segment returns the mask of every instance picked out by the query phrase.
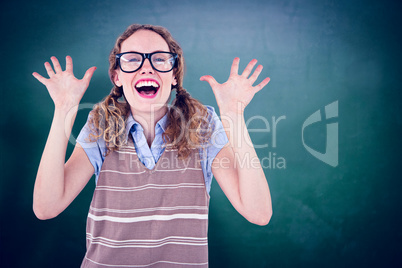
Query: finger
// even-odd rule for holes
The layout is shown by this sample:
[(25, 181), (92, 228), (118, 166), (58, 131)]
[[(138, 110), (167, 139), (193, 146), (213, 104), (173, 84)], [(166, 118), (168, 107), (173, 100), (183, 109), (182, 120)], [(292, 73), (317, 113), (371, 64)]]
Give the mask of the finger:
[(82, 80), (86, 82), (88, 85), (90, 81), (93, 75), (93, 74), (97, 68), (96, 67), (92, 67), (88, 69), (85, 74)]
[(269, 77), (268, 77), (264, 79), (261, 83), (254, 87), (255, 94), (256, 93), (259, 91), (269, 83), (270, 79)]
[(54, 74), (55, 76), (55, 74), (52, 67), (51, 66), (49, 62), (45, 62), (45, 63), (44, 65), (48, 75), (50, 76), (48, 77), (52, 77)]
[(240, 59), (237, 56), (233, 61), (231, 68), (231, 69), (230, 75), (233, 76), (231, 75), (236, 75), (238, 74), (239, 64)]
[(252, 70), (257, 62), (256, 58), (255, 60), (254, 58), (253, 60), (249, 62), (249, 63), (246, 67), (242, 74), (243, 77), (247, 78), (250, 74)]
[(45, 78), (36, 72), (32, 73), (32, 75), (40, 82), (45, 85), (47, 80), (49, 80)]
[(200, 79), (200, 81), (205, 81), (209, 83), (212, 89), (214, 89), (215, 86), (219, 84), (214, 78), (215, 77), (213, 77), (209, 75), (204, 75), (206, 76), (202, 76)]
[(53, 56), (52, 55), (51, 60), (52, 62), (56, 73), (58, 73), (62, 72), (62, 70), (59, 62), (57, 58)]
[(73, 65), (72, 58), (70, 56), (66, 56), (66, 71), (73, 73)]
[(254, 72), (250, 77), (249, 80), (251, 83), (251, 84), (255, 84), (254, 83), (257, 79), (261, 72), (263, 68), (263, 66), (261, 65), (259, 65)]

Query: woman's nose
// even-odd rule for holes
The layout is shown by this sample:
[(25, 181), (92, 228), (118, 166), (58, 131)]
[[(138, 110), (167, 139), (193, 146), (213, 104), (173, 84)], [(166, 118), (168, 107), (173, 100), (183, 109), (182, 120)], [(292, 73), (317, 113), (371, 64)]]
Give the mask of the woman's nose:
[(140, 73), (154, 73), (154, 71), (151, 65), (150, 60), (146, 58), (144, 61), (144, 62), (140, 70)]

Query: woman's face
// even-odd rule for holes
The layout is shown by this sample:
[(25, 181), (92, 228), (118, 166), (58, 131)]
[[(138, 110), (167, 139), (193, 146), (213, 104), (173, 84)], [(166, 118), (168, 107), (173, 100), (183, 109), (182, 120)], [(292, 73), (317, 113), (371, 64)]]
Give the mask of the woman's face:
[[(142, 113), (159, 112), (165, 113), (167, 109), (165, 105), (170, 97), (172, 85), (176, 85), (176, 80), (174, 77), (173, 70), (166, 73), (159, 72), (153, 69), (148, 59), (145, 59), (142, 67), (134, 73), (123, 73), (119, 67), (116, 71), (117, 75), (115, 76), (114, 81), (117, 86), (122, 86), (125, 97), (129, 104), (130, 104), (133, 115), (138, 115)], [(138, 30), (121, 44), (121, 53), (126, 52), (150, 53), (158, 51), (169, 52), (169, 47), (165, 40), (158, 34), (152, 31), (146, 30)], [(154, 86), (157, 90), (156, 91), (144, 91), (145, 86), (149, 86), (150, 85)]]

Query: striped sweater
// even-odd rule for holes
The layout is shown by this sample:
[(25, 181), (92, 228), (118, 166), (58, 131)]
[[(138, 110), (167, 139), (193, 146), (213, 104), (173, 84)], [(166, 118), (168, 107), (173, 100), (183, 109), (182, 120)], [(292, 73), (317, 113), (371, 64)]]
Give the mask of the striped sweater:
[(87, 250), (81, 268), (102, 267), (208, 267), (208, 244), (207, 240), (209, 196), (206, 189), (202, 170), (200, 166), (198, 149), (193, 149), (189, 158), (183, 160), (177, 159), (177, 150), (167, 147), (153, 170), (147, 169), (139, 160), (132, 140), (130, 138), (128, 145), (118, 151), (112, 152), (105, 158), (89, 210), (87, 222)]

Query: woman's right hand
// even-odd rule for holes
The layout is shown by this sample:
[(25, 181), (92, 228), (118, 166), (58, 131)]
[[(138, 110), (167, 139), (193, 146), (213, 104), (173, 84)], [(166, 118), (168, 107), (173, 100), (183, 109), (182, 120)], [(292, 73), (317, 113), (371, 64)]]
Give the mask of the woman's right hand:
[[(76, 78), (73, 73), (73, 65), (71, 57), (66, 56), (66, 69), (63, 71), (56, 57), (51, 57), (53, 68), (49, 62), (45, 62), (45, 67), (50, 78), (45, 78), (37, 73), (33, 73), (34, 77), (47, 87), (47, 89), (55, 105), (55, 112), (49, 134), (39, 167), (36, 179), (34, 191), (33, 205), (34, 211), (38, 218), (42, 219), (46, 219), (54, 217), (63, 211), (74, 199), (85, 186), (93, 174), (94, 169), (87, 156), (84, 150), (77, 144), (72, 155), (65, 165), (66, 151), (69, 137), (71, 133), (74, 118), (71, 118), (71, 124), (67, 124), (67, 116), (71, 110), (76, 112), (82, 97), (88, 87), (90, 81), (96, 67), (89, 68), (81, 80)], [(70, 116), (75, 116), (75, 114), (70, 113)]]
[(89, 85), (91, 79), (96, 67), (89, 68), (82, 79), (77, 79), (73, 73), (73, 64), (71, 56), (66, 56), (66, 70), (63, 71), (57, 58), (53, 56), (51, 60), (54, 66), (54, 70), (48, 61), (44, 64), (49, 76), (48, 79), (35, 72), (32, 75), (40, 82), (45, 85), (55, 105), (55, 109), (60, 109), (68, 111), (74, 107), (78, 106), (80, 101)]

